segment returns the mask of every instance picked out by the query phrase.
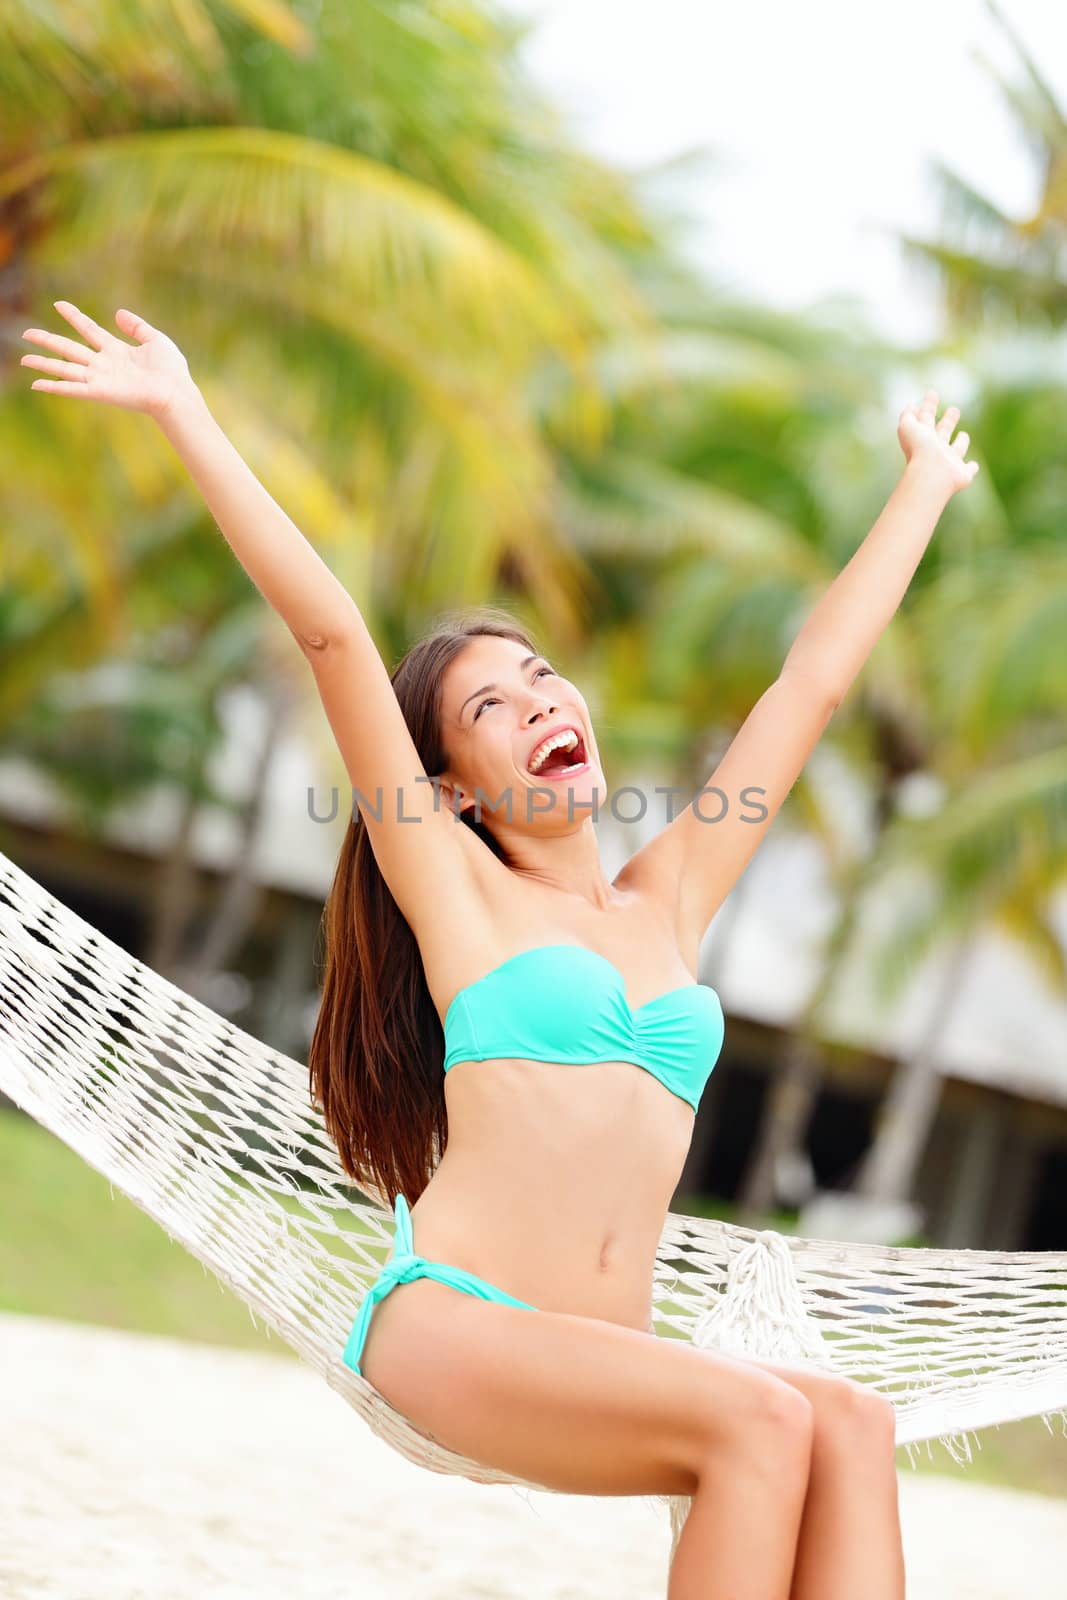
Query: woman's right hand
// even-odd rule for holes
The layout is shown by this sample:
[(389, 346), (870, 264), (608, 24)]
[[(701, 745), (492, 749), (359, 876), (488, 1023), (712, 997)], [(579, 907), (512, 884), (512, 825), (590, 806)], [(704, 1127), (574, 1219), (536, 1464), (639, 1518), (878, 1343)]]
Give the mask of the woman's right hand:
[(50, 379), (36, 379), (30, 387), (45, 392), (87, 398), (159, 418), (165, 415), (176, 395), (193, 384), (187, 361), (177, 345), (165, 334), (128, 309), (118, 309), (114, 319), (122, 331), (137, 341), (133, 346), (114, 336), (69, 302), (55, 302), (56, 309), (85, 340), (86, 344), (37, 328), (26, 329), (22, 337), (56, 353), (59, 359), (24, 354), (20, 364), (53, 375)]
[(908, 406), (901, 412), (898, 424), (898, 438), (909, 466), (914, 462), (926, 463), (924, 470), (933, 471), (945, 482), (951, 495), (968, 486), (979, 471), (979, 463), (965, 460), (970, 443), (970, 434), (962, 430), (952, 436), (961, 415), (959, 407), (949, 406), (937, 422), (938, 392), (931, 389), (926, 391), (918, 406)]

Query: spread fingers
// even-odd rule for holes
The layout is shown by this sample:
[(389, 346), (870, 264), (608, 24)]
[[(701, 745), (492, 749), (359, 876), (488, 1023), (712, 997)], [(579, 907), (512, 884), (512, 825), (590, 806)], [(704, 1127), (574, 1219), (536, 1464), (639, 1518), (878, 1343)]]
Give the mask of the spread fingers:
[(44, 347), (81, 364), (88, 365), (92, 352), (71, 339), (41, 329), (28, 329), (22, 334), (24, 339)]
[(87, 370), (84, 365), (33, 355), (24, 355), (20, 361), (20, 365), (31, 367), (59, 378), (66, 378), (78, 382), (86, 382)]

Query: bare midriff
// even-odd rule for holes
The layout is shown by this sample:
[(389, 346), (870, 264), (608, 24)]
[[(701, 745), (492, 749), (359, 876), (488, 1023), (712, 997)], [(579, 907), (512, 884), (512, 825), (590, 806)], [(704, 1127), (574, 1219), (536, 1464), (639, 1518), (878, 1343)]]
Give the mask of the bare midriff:
[(641, 1066), (630, 1062), (580, 1064), (493, 1058), (455, 1063), (444, 1079), (449, 1132), (446, 1150), (428, 1185), (411, 1209), (414, 1249), (424, 1257), (464, 1269), (540, 1309), (596, 1317), (650, 1332), (656, 1249), (690, 1143), (695, 1119), (693, 1109)]

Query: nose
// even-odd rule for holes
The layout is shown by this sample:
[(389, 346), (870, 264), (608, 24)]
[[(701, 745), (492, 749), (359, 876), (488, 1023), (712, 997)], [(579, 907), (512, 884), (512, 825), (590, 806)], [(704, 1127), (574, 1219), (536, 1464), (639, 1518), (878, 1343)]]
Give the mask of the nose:
[(532, 712), (527, 720), (531, 721), (536, 717), (544, 717), (551, 716), (559, 709), (557, 703), (553, 703), (546, 706), (543, 710)]

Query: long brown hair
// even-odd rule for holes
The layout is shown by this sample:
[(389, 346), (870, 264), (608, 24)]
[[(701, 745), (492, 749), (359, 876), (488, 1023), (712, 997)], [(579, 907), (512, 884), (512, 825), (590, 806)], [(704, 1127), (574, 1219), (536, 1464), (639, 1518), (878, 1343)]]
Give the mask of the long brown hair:
[[(447, 1144), (443, 1029), (428, 988), (418, 944), (379, 869), (361, 810), (353, 805), (321, 922), (325, 951), (321, 1000), (308, 1055), (312, 1099), (318, 1101), (345, 1171), (360, 1185), (393, 1201), (401, 1191), (412, 1204), (426, 1185)], [(406, 652), (389, 679), (427, 776), (440, 775), (448, 764), (440, 733), (443, 673), (472, 638), (486, 634), (515, 640), (537, 654), (537, 646), (517, 619), (501, 608), (484, 606), (449, 614)], [(484, 822), (465, 812), (461, 818), (502, 861), (508, 856)]]

